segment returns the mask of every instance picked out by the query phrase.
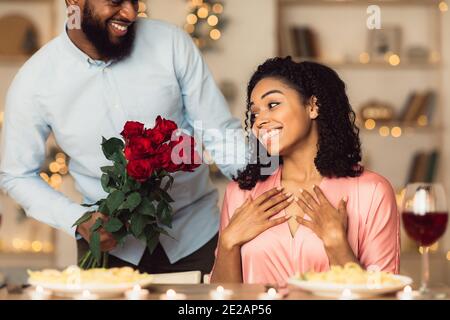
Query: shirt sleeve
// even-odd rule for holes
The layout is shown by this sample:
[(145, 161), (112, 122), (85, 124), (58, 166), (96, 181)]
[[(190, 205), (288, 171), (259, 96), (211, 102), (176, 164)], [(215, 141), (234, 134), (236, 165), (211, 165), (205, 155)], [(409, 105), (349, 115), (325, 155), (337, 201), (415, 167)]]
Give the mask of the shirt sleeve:
[(204, 146), (222, 172), (229, 178), (234, 175), (248, 163), (248, 156), (246, 150), (246, 141), (240, 120), (232, 117), (226, 101), (217, 86), (211, 74), (198, 49), (189, 35), (177, 27), (174, 43), (174, 64), (177, 77), (181, 90), (187, 121), (201, 135)]
[(75, 236), (76, 227), (72, 227), (75, 221), (82, 216), (86, 209), (79, 204), (75, 203), (59, 192), (51, 188), (39, 175), (41, 166), (45, 158), (46, 141), (51, 131), (50, 127), (44, 120), (42, 115), (32, 94), (33, 88), (33, 80), (25, 77), (21, 77), (19, 72), (9, 90), (7, 95), (1, 143), (0, 168), (0, 187), (18, 203), (22, 206), (28, 216)]
[(372, 201), (362, 237), (359, 253), (359, 260), (366, 269), (373, 268), (394, 273), (399, 273), (400, 247), (400, 220), (397, 209), (395, 194), (391, 186), (387, 181), (383, 180), (376, 185), (373, 195)]

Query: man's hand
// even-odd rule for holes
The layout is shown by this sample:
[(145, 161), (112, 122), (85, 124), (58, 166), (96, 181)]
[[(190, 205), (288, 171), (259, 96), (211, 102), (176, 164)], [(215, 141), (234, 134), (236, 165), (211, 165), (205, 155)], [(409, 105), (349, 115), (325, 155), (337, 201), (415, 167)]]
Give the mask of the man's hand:
[[(90, 219), (77, 227), (76, 231), (88, 242), (90, 242), (91, 232), (91, 228), (95, 223), (98, 218), (100, 218), (104, 221), (108, 221), (108, 217), (99, 212), (94, 212)], [(115, 248), (117, 244), (116, 240), (113, 238), (112, 234), (108, 232), (102, 227), (98, 229), (100, 236), (100, 247), (103, 252), (109, 251)]]

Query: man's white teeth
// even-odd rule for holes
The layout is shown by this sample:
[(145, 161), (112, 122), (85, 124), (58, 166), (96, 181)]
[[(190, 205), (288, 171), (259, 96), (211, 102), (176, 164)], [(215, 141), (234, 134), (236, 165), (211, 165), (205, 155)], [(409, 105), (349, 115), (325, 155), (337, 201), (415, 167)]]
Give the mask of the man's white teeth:
[(116, 23), (111, 23), (112, 26), (116, 29), (120, 31), (126, 31), (128, 28), (128, 26), (122, 26)]
[(266, 132), (262, 135), (262, 138), (264, 141), (269, 139), (273, 137), (274, 136), (278, 135), (281, 131), (281, 129), (272, 129), (274, 130), (270, 130)]

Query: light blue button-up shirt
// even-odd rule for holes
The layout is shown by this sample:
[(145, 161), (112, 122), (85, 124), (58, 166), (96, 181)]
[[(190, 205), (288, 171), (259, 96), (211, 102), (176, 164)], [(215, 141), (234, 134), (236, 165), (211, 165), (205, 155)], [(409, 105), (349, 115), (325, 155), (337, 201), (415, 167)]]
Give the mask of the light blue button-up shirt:
[[(198, 50), (188, 35), (180, 29), (164, 22), (146, 19), (137, 21), (135, 46), (130, 57), (119, 62), (108, 62), (94, 61), (73, 44), (65, 31), (42, 48), (21, 68), (8, 91), (3, 129), (0, 171), (0, 186), (23, 207), (29, 216), (75, 236), (75, 228), (71, 226), (87, 209), (49, 187), (39, 176), (39, 170), (45, 158), (45, 142), (52, 131), (58, 144), (70, 157), (69, 171), (75, 180), (77, 189), (83, 194), (85, 203), (93, 203), (106, 196), (100, 184), (100, 167), (111, 164), (103, 156), (100, 145), (102, 137), (119, 137), (125, 122), (131, 120), (143, 122), (148, 127), (153, 126), (158, 115), (176, 122), (179, 127), (193, 133), (194, 122), (201, 121), (205, 148), (217, 161), (222, 172), (229, 177), (246, 164), (242, 154), (235, 155), (235, 143), (241, 146), (245, 143), (243, 132), (236, 139), (225, 141), (209, 135), (208, 130), (214, 129), (224, 133), (226, 129), (242, 130), (240, 121), (232, 117), (226, 104)], [(160, 241), (172, 264), (199, 249), (217, 233), (219, 224), (218, 195), (209, 178), (209, 167), (204, 164), (193, 173), (175, 173), (175, 182), (170, 192), (174, 199), (173, 228), (168, 231), (173, 238), (161, 236)], [(111, 254), (137, 265), (145, 250), (145, 244), (130, 235), (124, 245), (113, 250)]]

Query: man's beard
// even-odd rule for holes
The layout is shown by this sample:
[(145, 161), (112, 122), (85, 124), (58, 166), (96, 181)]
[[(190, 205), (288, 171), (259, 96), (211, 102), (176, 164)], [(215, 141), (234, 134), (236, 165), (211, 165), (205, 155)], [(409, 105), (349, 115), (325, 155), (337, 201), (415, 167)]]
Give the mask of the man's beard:
[(135, 36), (135, 23), (133, 23), (129, 26), (126, 34), (120, 38), (118, 43), (113, 43), (110, 39), (107, 25), (109, 24), (107, 20), (104, 25), (99, 20), (95, 18), (92, 9), (87, 1), (84, 9), (81, 27), (87, 38), (95, 47), (102, 59), (111, 60), (120, 60), (126, 58), (131, 54), (133, 47)]

